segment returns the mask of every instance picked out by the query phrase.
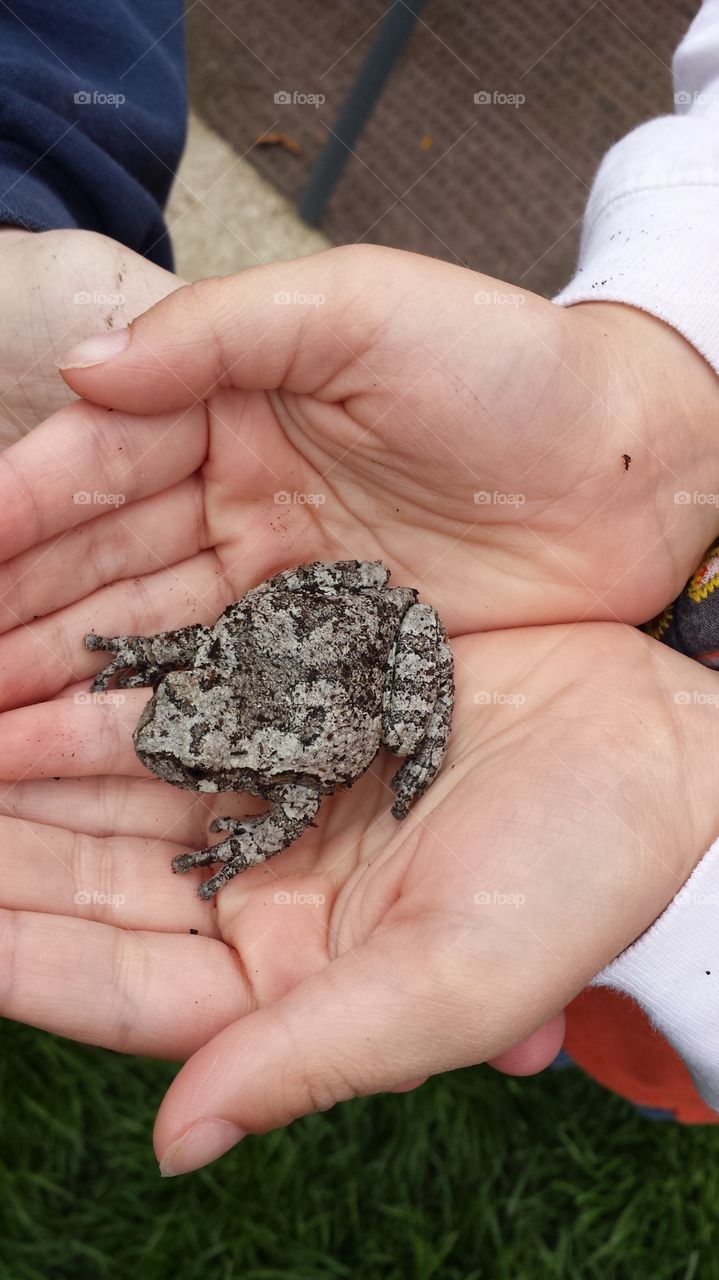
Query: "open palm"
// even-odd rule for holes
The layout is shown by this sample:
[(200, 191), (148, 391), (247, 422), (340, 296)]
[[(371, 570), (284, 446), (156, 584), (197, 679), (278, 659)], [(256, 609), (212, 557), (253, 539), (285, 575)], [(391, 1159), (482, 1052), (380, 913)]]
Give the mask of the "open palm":
[[(719, 453), (714, 422), (717, 392), (715, 375), (686, 342), (661, 322), (626, 307), (598, 303), (564, 311), (540, 298), (459, 268), (396, 251), (351, 248), (183, 288), (134, 322), (129, 348), (108, 363), (65, 371), (72, 388), (90, 400), (134, 413), (184, 411), (208, 432), (201, 491), (205, 542), (216, 549), (220, 570), (242, 587), (294, 562), (362, 557), (385, 560), (406, 580), (419, 583), (453, 634), (491, 627), (585, 618), (644, 621), (676, 595), (714, 534), (711, 505), (675, 502), (675, 494), (700, 489)], [(204, 400), (206, 417), (197, 414), (197, 397)]]
[[(674, 432), (658, 455), (649, 383), (633, 366), (667, 343), (693, 396), (695, 426), (715, 393), (713, 377), (683, 341), (655, 322), (615, 308), (586, 308), (580, 321), (527, 294), (521, 308), (474, 302), (474, 290), (495, 283), (422, 259), (376, 252), (344, 259), (341, 254), (179, 291), (137, 322), (128, 352), (111, 363), (67, 372), (72, 389), (96, 401), (65, 408), (0, 458), (0, 700), (6, 812), (23, 821), (5, 846), (2, 1011), (73, 1036), (130, 1050), (185, 1057), (219, 1035), (181, 1074), (160, 1116), (158, 1149), (177, 1138), (197, 1104), (259, 1130), (334, 1100), (498, 1053), (548, 1018), (665, 906), (715, 833), (700, 786), (712, 716), (671, 701), (689, 664), (627, 628), (607, 622), (490, 633), (488, 628), (591, 617), (646, 618), (679, 588), (709, 538), (705, 508), (673, 508), (670, 489), (691, 487), (707, 458)], [(274, 862), (237, 877), (212, 909), (168, 870), (172, 855), (203, 846), (210, 817), (233, 811), (147, 778), (133, 754), (131, 735), (148, 694), (128, 689), (92, 699), (86, 688), (102, 661), (82, 647), (85, 632), (146, 634), (216, 618), (228, 602), (271, 573), (304, 560), (385, 559), (397, 585), (419, 586), (453, 636), (460, 697), (447, 762), (437, 782), (402, 826), (389, 817), (391, 760), (381, 757), (351, 792), (324, 800), (317, 828)], [(705, 823), (675, 818), (692, 788)], [(328, 309), (301, 301), (323, 281)], [(623, 341), (638, 328), (642, 335), (627, 361)], [(294, 303), (275, 302), (279, 273)], [(692, 671), (695, 688), (714, 677)]]
[(382, 755), (351, 792), (324, 799), (316, 828), (280, 857), (235, 879), (211, 906), (192, 892), (202, 873), (172, 877), (170, 858), (204, 841), (209, 815), (228, 810), (228, 798), (200, 798), (147, 778), (133, 754), (131, 732), (147, 693), (130, 690), (109, 703), (73, 694), (2, 715), (0, 770), (18, 780), (4, 795), (6, 838), (0, 844), (3, 907), (1, 1008), (5, 1014), (115, 1049), (179, 1058), (195, 1055), (174, 1084), (160, 1114), (156, 1142), (160, 1155), (200, 1111), (260, 1132), (319, 1106), (498, 1054), (561, 1008), (607, 961), (652, 921), (680, 886), (715, 832), (706, 771), (718, 730), (712, 699), (676, 700), (681, 690), (713, 691), (714, 675), (624, 626), (586, 623), (466, 637), (455, 643), (458, 691), (454, 732), (444, 770), (416, 810), (400, 825), (389, 816), (391, 759)]

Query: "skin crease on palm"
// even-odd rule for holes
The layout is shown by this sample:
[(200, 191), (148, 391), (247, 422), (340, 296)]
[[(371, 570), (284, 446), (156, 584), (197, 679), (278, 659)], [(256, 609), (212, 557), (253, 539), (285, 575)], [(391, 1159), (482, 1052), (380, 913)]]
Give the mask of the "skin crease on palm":
[[(214, 1115), (259, 1132), (331, 1102), (500, 1054), (548, 1023), (506, 1067), (529, 1070), (548, 1061), (561, 1039), (560, 1011), (578, 990), (661, 912), (716, 834), (707, 772), (715, 717), (711, 704), (676, 704), (677, 690), (714, 691), (716, 676), (625, 626), (648, 617), (676, 594), (712, 536), (710, 510), (673, 504), (674, 491), (698, 489), (714, 463), (715, 376), (684, 340), (656, 320), (622, 307), (594, 303), (565, 312), (527, 293), (515, 307), (474, 302), (496, 282), (412, 255), (365, 249), (340, 251), (179, 291), (135, 324), (130, 349), (110, 365), (66, 371), (67, 383), (91, 402), (65, 408), (0, 458), (1, 541), (0, 771), (6, 780), (0, 1011), (11, 1016), (114, 1048), (191, 1059), (161, 1107), (154, 1141), (161, 1156), (199, 1115)], [(130, 736), (148, 694), (136, 690), (102, 702), (84, 694), (98, 663), (79, 643), (85, 631), (146, 634), (195, 621), (210, 622), (249, 586), (290, 563), (355, 557), (386, 559), (396, 584), (417, 585), (449, 625), (457, 668), (455, 727), (444, 772), (403, 825), (389, 817), (391, 759), (382, 755), (352, 791), (324, 800), (317, 828), (276, 861), (243, 874), (209, 907), (168, 871), (172, 854), (203, 845), (212, 802), (149, 779), (134, 755)], [(112, 510), (72, 500), (77, 492), (123, 495)], [(326, 297), (317, 307), (276, 304), (278, 291)], [(473, 503), (476, 491), (524, 496), (523, 504)], [(276, 502), (277, 494), (322, 494), (323, 503)]]

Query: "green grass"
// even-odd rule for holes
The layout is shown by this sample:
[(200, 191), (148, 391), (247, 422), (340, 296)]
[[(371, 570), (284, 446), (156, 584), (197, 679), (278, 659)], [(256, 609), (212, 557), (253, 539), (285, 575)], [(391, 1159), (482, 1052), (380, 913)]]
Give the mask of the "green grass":
[(82, 1047), (4, 1022), (0, 1024), (0, 1277), (4, 1280), (191, 1280), (435, 1280), (610, 1280), (614, 1277), (689, 1280), (719, 1278), (719, 1131), (647, 1122), (574, 1069), (518, 1082), (479, 1067), (434, 1080), (413, 1094), (363, 1100), (299, 1122), (287, 1131), (247, 1140), (213, 1168), (185, 1178), (160, 1180), (149, 1143), (153, 1115), (174, 1068)]

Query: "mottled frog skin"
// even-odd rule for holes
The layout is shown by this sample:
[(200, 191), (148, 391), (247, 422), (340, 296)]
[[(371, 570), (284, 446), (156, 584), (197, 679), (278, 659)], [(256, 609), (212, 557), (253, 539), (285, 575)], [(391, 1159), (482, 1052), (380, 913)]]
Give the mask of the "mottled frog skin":
[(390, 783), (396, 795), (391, 813), (402, 820), (413, 801), (432, 783), (443, 761), (450, 728), (454, 693), (452, 656), (442, 622), (431, 606), (417, 603), (417, 590), (387, 586), (389, 571), (381, 562), (351, 561), (308, 564), (277, 574), (228, 607), (213, 627), (193, 626), (152, 636), (84, 637), (88, 649), (110, 651), (115, 657), (93, 680), (92, 691), (104, 690), (117, 672), (119, 687), (154, 686), (133, 737), (139, 760), (157, 776), (174, 785), (201, 792), (247, 792), (267, 799), (269, 812), (242, 820), (219, 818), (209, 828), (228, 835), (214, 846), (174, 858), (173, 871), (221, 863), (221, 869), (199, 887), (200, 896), (208, 900), (239, 872), (288, 848), (314, 819), (322, 796), (352, 785), (371, 764), (381, 746), (407, 759)]

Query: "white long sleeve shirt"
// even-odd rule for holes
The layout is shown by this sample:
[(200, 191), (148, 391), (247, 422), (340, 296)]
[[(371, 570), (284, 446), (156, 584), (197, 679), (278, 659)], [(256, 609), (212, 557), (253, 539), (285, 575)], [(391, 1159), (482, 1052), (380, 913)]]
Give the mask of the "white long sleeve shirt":
[[(719, 373), (719, 0), (706, 0), (673, 59), (675, 113), (640, 126), (613, 147), (602, 162), (592, 188), (584, 220), (578, 271), (554, 301), (562, 305), (601, 300), (627, 303), (655, 315), (682, 333)], [(634, 997), (684, 1060), (704, 1101), (719, 1112), (719, 842), (717, 838), (678, 895), (654, 924), (596, 977), (592, 985), (608, 986)]]

